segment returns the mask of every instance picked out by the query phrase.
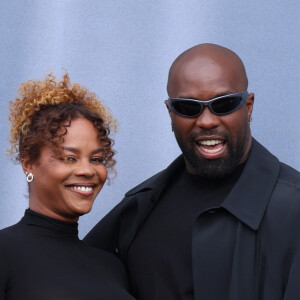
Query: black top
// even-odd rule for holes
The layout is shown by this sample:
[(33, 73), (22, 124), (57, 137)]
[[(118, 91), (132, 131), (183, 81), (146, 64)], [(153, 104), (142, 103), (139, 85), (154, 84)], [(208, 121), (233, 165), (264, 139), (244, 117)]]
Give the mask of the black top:
[(128, 300), (133, 299), (127, 292), (128, 286), (126, 273), (120, 261), (113, 255), (89, 246), (78, 239), (78, 224), (59, 221), (39, 214), (28, 209), (20, 222), (13, 226), (0, 230), (0, 300), (75, 300), (104, 299)]
[[(198, 216), (193, 228), (192, 245), (192, 260), (194, 296), (198, 300), (259, 300), (296, 300), (300, 299), (300, 199), (300, 173), (281, 162), (254, 139), (252, 137), (252, 148), (246, 164), (241, 175), (236, 183), (222, 203), (220, 208), (210, 210)], [(116, 253), (116, 247), (123, 262), (127, 261), (128, 251), (138, 232), (151, 212), (153, 207), (160, 199), (161, 191), (174, 181), (173, 176), (180, 173), (185, 163), (182, 154), (168, 167), (128, 192), (122, 202), (97, 224), (84, 240), (95, 246)], [(230, 278), (228, 272), (218, 272), (226, 267), (221, 259), (224, 255), (224, 239), (231, 238), (231, 230), (236, 223), (234, 248), (231, 259)], [(223, 236), (219, 241), (216, 237), (216, 232), (218, 237)], [(231, 294), (226, 293), (229, 289)], [(202, 247), (208, 244), (209, 247)]]
[[(129, 250), (128, 257), (128, 268), (134, 293), (137, 298), (143, 300), (190, 300), (194, 299), (192, 264), (192, 236), (193, 226), (197, 217), (202, 213), (212, 207), (219, 207), (222, 202), (230, 191), (242, 172), (244, 164), (236, 169), (233, 174), (221, 180), (208, 180), (195, 175), (189, 174), (186, 169), (177, 176), (162, 195), (154, 209), (144, 224), (139, 231)], [(231, 236), (222, 242), (223, 252), (222, 256), (224, 269), (223, 271), (228, 272), (228, 279), (230, 274), (231, 258), (234, 244), (235, 234), (233, 229)]]

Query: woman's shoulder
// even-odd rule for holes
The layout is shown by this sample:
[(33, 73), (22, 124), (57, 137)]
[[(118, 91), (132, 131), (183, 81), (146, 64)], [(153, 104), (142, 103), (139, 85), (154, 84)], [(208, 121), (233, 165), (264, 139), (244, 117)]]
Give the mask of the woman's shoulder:
[(18, 223), (11, 226), (4, 228), (0, 230), (0, 247), (1, 249), (5, 248), (6, 249), (12, 247), (16, 246), (15, 245), (18, 241), (21, 236), (21, 231), (20, 224)]
[(6, 227), (0, 230), (0, 239), (4, 239), (12, 237), (18, 234), (19, 230), (20, 230), (20, 226), (19, 223), (16, 223), (16, 224)]
[(20, 241), (19, 227), (18, 222), (17, 224), (10, 226), (0, 230), (0, 263), (2, 275), (1, 274), (1, 279), (3, 282), (4, 278), (8, 278), (8, 270), (11, 268), (9, 267), (11, 264), (11, 260), (18, 257), (18, 252), (20, 248), (20, 244), (19, 239)]

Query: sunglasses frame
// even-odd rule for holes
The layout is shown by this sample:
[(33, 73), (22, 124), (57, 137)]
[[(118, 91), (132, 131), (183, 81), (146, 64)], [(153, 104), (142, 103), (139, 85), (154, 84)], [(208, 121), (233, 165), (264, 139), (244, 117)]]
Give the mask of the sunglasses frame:
[[(203, 111), (205, 107), (209, 108), (210, 112), (216, 115), (224, 115), (229, 114), (237, 110), (245, 103), (249, 96), (249, 95), (248, 91), (242, 91), (242, 92), (231, 94), (221, 96), (205, 101), (196, 99), (182, 98), (168, 98), (168, 103), (169, 107), (174, 113), (183, 117), (192, 118), (198, 117)], [(222, 99), (230, 98), (233, 97), (240, 97), (243, 99), (242, 100), (238, 106), (229, 112), (223, 113), (215, 113), (212, 108), (211, 105), (216, 101)], [(180, 113), (175, 110), (172, 104), (175, 102), (181, 102), (183, 101), (187, 101), (199, 103), (201, 108), (200, 112), (197, 114), (192, 116), (188, 116)]]

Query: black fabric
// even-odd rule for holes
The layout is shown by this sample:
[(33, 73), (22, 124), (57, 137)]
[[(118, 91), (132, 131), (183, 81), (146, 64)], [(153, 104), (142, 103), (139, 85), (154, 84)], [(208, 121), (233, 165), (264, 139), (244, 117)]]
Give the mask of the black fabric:
[[(139, 299), (148, 300), (194, 300), (192, 269), (192, 233), (194, 224), (198, 216), (205, 211), (212, 207), (219, 207), (233, 186), (240, 175), (244, 166), (244, 164), (236, 169), (234, 173), (227, 177), (220, 180), (208, 180), (195, 175), (189, 174), (185, 167), (175, 178), (173, 182), (168, 186), (145, 223), (141, 228), (133, 242), (129, 250), (128, 257), (128, 268), (132, 285), (136, 295)], [(225, 276), (230, 277), (230, 271), (233, 249), (235, 239), (237, 220), (234, 225), (230, 230), (231, 234), (225, 239), (222, 238), (219, 247), (222, 247), (223, 251), (222, 256)]]
[(78, 239), (77, 223), (67, 223), (43, 216), (28, 209), (20, 222), (13, 226), (0, 230), (0, 300), (7, 300), (63, 300), (122, 299), (126, 300), (133, 299), (127, 292), (128, 286), (126, 273), (120, 261), (111, 254), (91, 247)]
[[(192, 244), (192, 257), (194, 300), (293, 300), (300, 299), (300, 173), (292, 168), (278, 161), (279, 160), (253, 138), (250, 155), (241, 175), (219, 208), (213, 208), (199, 215), (193, 227)], [(118, 254), (125, 264), (128, 260), (128, 250), (135, 239), (140, 229), (160, 198), (164, 189), (173, 181), (174, 174), (178, 174), (184, 165), (184, 158), (180, 156), (165, 169), (126, 193), (125, 198), (91, 230), (84, 240), (88, 243), (97, 247)], [(230, 238), (231, 229), (237, 222), (237, 226), (232, 259), (230, 278), (224, 276), (222, 270), (224, 266), (222, 257), (223, 249), (218, 246), (222, 239)], [(229, 296), (223, 294), (221, 286), (226, 287), (229, 292)]]

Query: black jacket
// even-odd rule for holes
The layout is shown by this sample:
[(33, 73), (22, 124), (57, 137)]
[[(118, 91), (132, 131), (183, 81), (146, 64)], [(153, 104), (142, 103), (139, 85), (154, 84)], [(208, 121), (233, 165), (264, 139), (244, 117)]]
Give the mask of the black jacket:
[[(254, 139), (249, 157), (242, 174), (233, 188), (220, 207), (212, 207), (197, 217), (193, 230), (192, 248), (193, 276), (195, 299), (216, 300), (228, 299), (233, 300), (293, 300), (300, 299), (300, 173), (279, 161)], [(166, 169), (152, 177), (128, 192), (122, 202), (118, 205), (91, 230), (84, 240), (93, 245), (116, 254), (126, 263), (128, 250), (137, 232), (153, 208), (161, 193), (179, 169), (184, 166), (184, 161), (181, 155)], [(223, 249), (214, 249), (214, 255), (204, 249), (201, 233), (204, 229), (212, 233), (216, 230), (225, 230), (238, 220), (238, 226), (234, 248), (231, 278), (223, 278), (218, 269), (219, 263), (218, 256)], [(225, 282), (230, 285), (230, 297), (224, 295), (222, 288)], [(209, 245), (214, 243), (215, 237), (213, 233), (205, 243)]]

